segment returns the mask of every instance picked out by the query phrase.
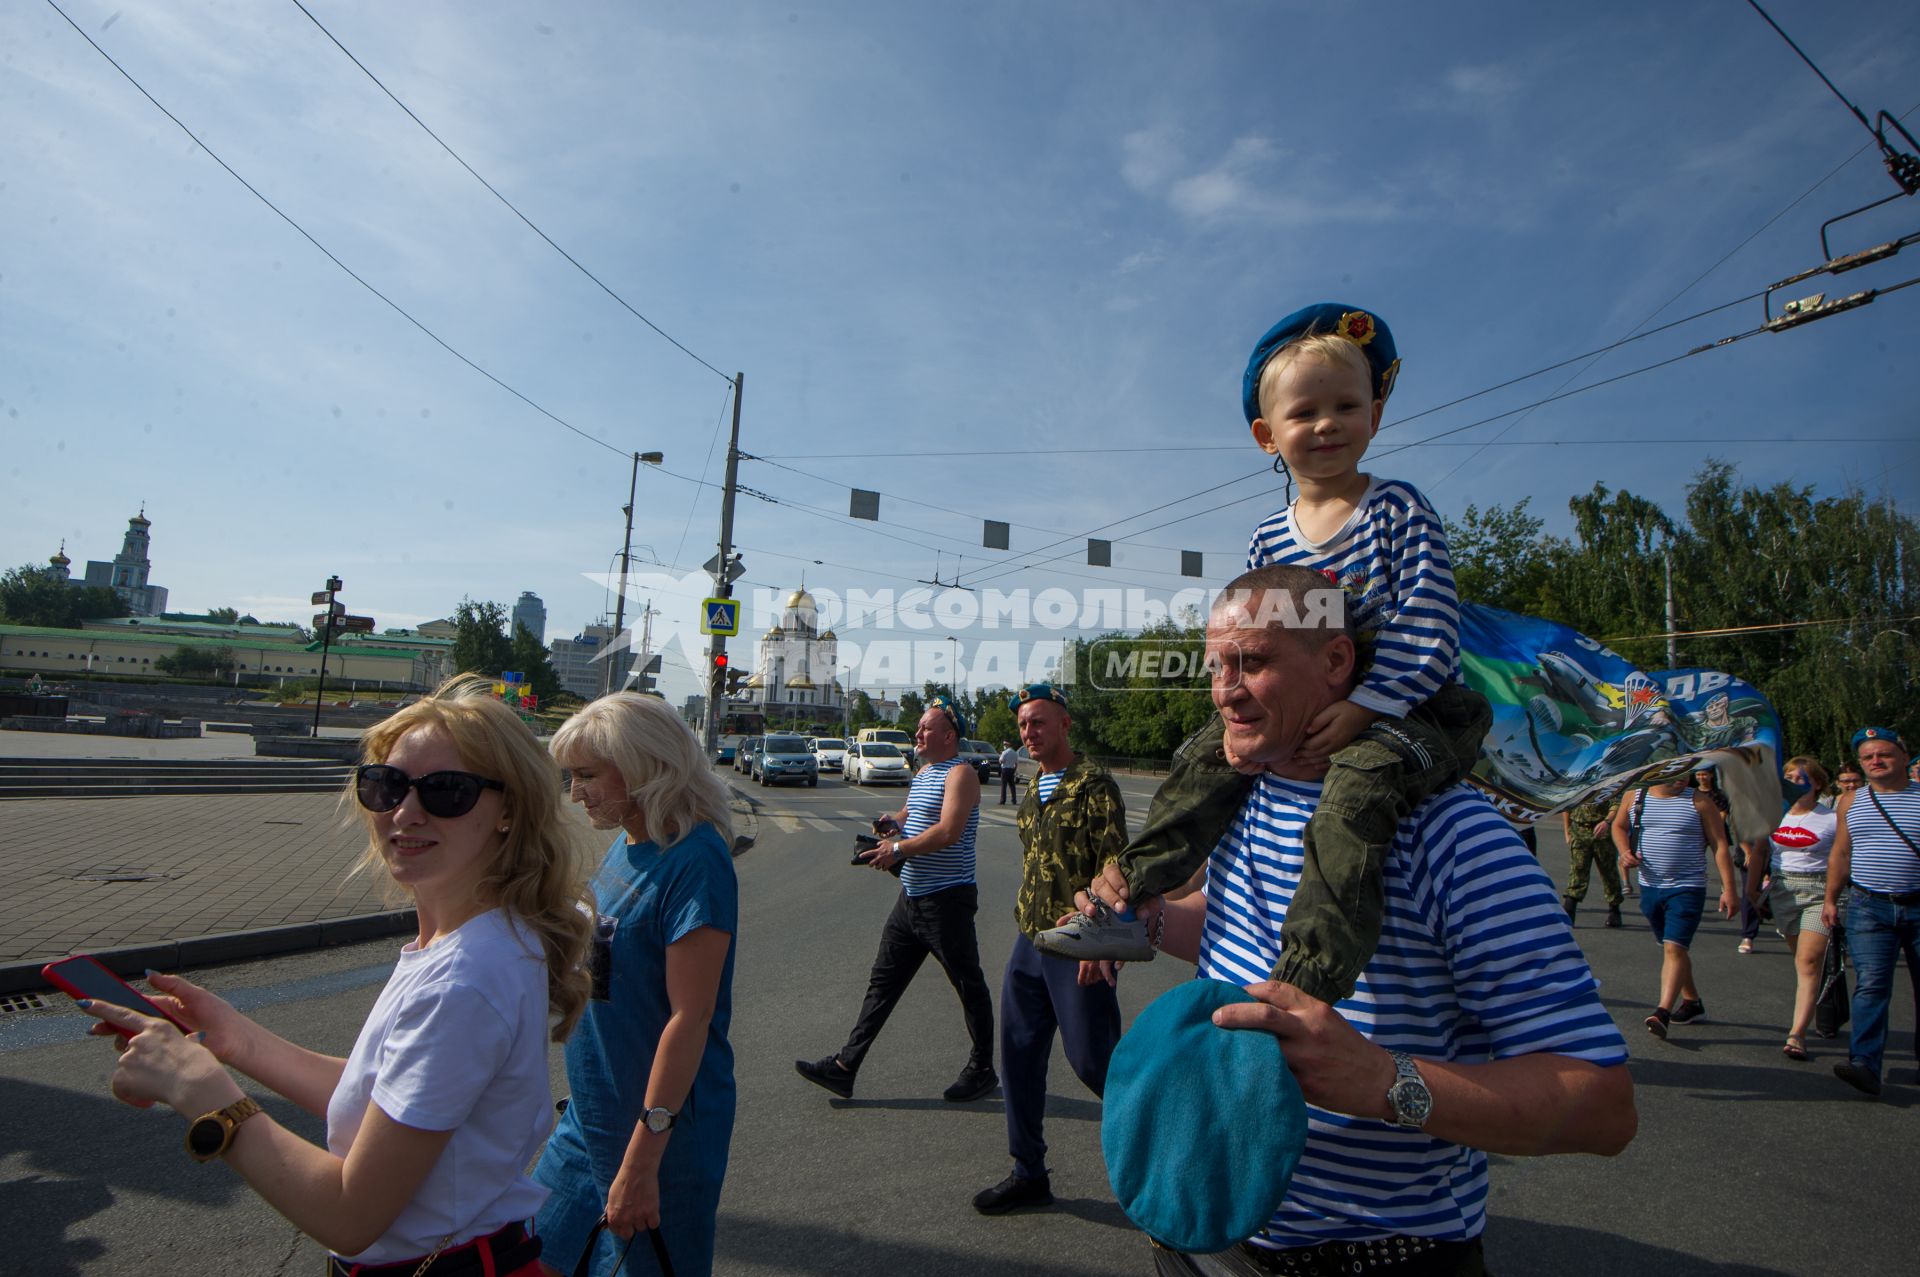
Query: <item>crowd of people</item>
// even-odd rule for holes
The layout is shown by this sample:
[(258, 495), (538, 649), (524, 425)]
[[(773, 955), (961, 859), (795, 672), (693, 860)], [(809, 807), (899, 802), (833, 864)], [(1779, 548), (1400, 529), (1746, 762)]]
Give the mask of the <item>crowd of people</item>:
[[(1572, 872), (1559, 893), (1521, 836), (1465, 778), (1489, 722), (1486, 702), (1461, 684), (1457, 601), (1441, 521), (1416, 488), (1359, 470), (1401, 366), (1386, 323), (1359, 308), (1324, 302), (1286, 316), (1256, 344), (1241, 390), (1252, 438), (1301, 491), (1255, 530), (1247, 570), (1220, 593), (1205, 630), (1215, 718), (1183, 747), (1134, 838), (1114, 778), (1070, 747), (1070, 692), (1034, 683), (1009, 704), (1036, 772), (1022, 797), (1004, 764), (1001, 802), (1017, 800), (1022, 870), (997, 1019), (976, 933), (980, 779), (958, 756), (969, 725), (953, 702), (934, 697), (915, 727), (920, 766), (901, 808), (878, 818), (859, 861), (900, 881), (852, 1028), (833, 1054), (794, 1061), (798, 1076), (844, 1100), (909, 984), (932, 956), (957, 994), (970, 1050), (944, 1099), (962, 1105), (1003, 1089), (1011, 1171), (972, 1200), (988, 1216), (1052, 1203), (1044, 1120), (1047, 1064), (1056, 1035), (1079, 1082), (1102, 1097), (1123, 1028), (1116, 992), (1123, 964), (1165, 955), (1234, 990), (1209, 1021), (1220, 1033), (1273, 1035), (1305, 1105), (1304, 1135), (1280, 1200), (1255, 1202), (1262, 1224), (1220, 1252), (1150, 1251), (1161, 1274), (1483, 1274), (1489, 1155), (1618, 1154), (1638, 1130), (1626, 1050), (1570, 924), (1597, 869), (1613, 927), (1632, 893), (1662, 950), (1658, 997), (1645, 1028), (1660, 1037), (1706, 1013), (1689, 957), (1715, 862), (1721, 915), (1774, 924), (1795, 945), (1795, 1007), (1784, 1050), (1803, 1060), (1825, 949), (1843, 917), (1857, 977), (1844, 1082), (1879, 1092), (1895, 954), (1920, 975), (1920, 792), (1897, 734), (1866, 727), (1830, 807), (1821, 763), (1796, 756), (1783, 769), (1790, 804), (1771, 835), (1731, 828), (1710, 784), (1664, 774), (1615, 801), (1565, 813)], [(690, 733), (657, 699), (622, 693), (593, 702), (542, 748), (525, 725), (477, 686), (457, 683), (369, 731), (354, 788), (369, 830), (368, 863), (412, 896), (421, 925), (345, 1060), (297, 1048), (182, 978), (155, 977), (164, 1008), (191, 1031), (94, 1003), (122, 1050), (113, 1090), (130, 1104), (166, 1103), (190, 1119), (194, 1156), (222, 1157), (270, 1203), (333, 1251), (338, 1275), (709, 1272), (735, 1106), (729, 1027), (738, 905), (726, 794)], [(557, 764), (597, 827), (619, 831), (587, 887), (560, 838)], [(327, 1119), (326, 1148), (301, 1141), (244, 1098), (234, 1068)], [(563, 1041), (570, 1094), (556, 1125), (545, 1070), (549, 1041)], [(1231, 1168), (1200, 1168), (1177, 1201), (1236, 1191)], [(1206, 1093), (1204, 1051), (1180, 1084)]]

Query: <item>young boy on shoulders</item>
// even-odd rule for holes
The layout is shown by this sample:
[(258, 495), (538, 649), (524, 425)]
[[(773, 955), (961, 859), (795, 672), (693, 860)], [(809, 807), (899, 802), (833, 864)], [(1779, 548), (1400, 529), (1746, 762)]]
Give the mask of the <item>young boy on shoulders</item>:
[[(1486, 700), (1459, 683), (1458, 605), (1442, 522), (1414, 486), (1360, 470), (1401, 365), (1388, 326), (1366, 310), (1324, 302), (1292, 313), (1267, 332), (1253, 350), (1243, 381), (1243, 405), (1257, 446), (1279, 459), (1299, 486), (1299, 496), (1255, 528), (1246, 565), (1296, 564), (1320, 570), (1340, 587), (1371, 664), (1349, 698), (1327, 708), (1312, 721), (1295, 759), (1328, 764), (1321, 802), (1305, 834), (1305, 865), (1282, 928), (1282, 956), (1273, 977), (1331, 1004), (1348, 997), (1379, 943), (1383, 907), (1382, 862), (1400, 821), (1427, 798), (1467, 776), (1492, 721)], [(1177, 889), (1199, 872), (1243, 803), (1252, 782), (1227, 752), (1218, 716), (1177, 750), (1171, 773), (1153, 799), (1144, 828), (1117, 859), (1132, 903)], [(1145, 960), (1154, 954), (1142, 922), (1096, 905), (1095, 913), (1035, 937), (1041, 951), (1086, 960)]]

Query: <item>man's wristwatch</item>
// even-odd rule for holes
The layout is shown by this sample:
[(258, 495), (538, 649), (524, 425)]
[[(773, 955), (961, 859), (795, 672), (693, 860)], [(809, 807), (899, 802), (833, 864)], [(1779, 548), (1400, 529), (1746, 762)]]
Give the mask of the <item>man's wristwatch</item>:
[(643, 1116), (643, 1123), (649, 1131), (655, 1134), (664, 1134), (671, 1130), (677, 1120), (678, 1113), (663, 1106), (654, 1106), (646, 1110)]
[(196, 1161), (206, 1163), (225, 1154), (231, 1145), (238, 1127), (249, 1118), (261, 1112), (261, 1107), (253, 1098), (247, 1097), (219, 1110), (203, 1115), (190, 1124), (185, 1138), (186, 1148)]
[(1389, 1051), (1395, 1066), (1396, 1076), (1386, 1095), (1397, 1126), (1414, 1129), (1422, 1129), (1431, 1115), (1433, 1101), (1431, 1093), (1412, 1058), (1403, 1052)]

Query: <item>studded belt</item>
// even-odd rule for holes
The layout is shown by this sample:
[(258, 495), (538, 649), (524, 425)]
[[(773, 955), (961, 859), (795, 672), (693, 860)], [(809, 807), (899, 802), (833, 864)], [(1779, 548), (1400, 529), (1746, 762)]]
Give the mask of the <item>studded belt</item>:
[(1421, 1274), (1443, 1275), (1484, 1272), (1478, 1260), (1482, 1247), (1479, 1237), (1465, 1241), (1396, 1236), (1359, 1241), (1335, 1241), (1309, 1247), (1274, 1249), (1244, 1242), (1238, 1249), (1259, 1271), (1296, 1277), (1316, 1277), (1389, 1270), (1411, 1277)]

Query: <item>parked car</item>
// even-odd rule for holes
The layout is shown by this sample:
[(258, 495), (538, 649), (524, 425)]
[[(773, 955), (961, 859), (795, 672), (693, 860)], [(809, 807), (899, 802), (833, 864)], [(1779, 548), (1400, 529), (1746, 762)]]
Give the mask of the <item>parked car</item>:
[(987, 742), (962, 738), (959, 744), (959, 757), (974, 768), (980, 780), (984, 782), (997, 776), (999, 770), (998, 753)]
[(819, 777), (815, 755), (807, 749), (803, 738), (796, 735), (770, 735), (764, 737), (754, 760), (754, 778), (763, 786), (789, 782), (817, 786)]
[(735, 737), (722, 738), (717, 744), (714, 761), (716, 765), (721, 764), (733, 764), (737, 755), (739, 743), (739, 738)]
[(848, 749), (846, 741), (842, 738), (820, 737), (814, 740), (814, 749), (820, 772), (844, 772)]
[(751, 775), (753, 756), (763, 738), (756, 736), (749, 736), (742, 739), (739, 745), (734, 762), (735, 771)]
[(857, 733), (857, 743), (888, 743), (896, 747), (911, 769), (917, 760), (912, 736), (904, 730), (890, 728), (864, 728)]

